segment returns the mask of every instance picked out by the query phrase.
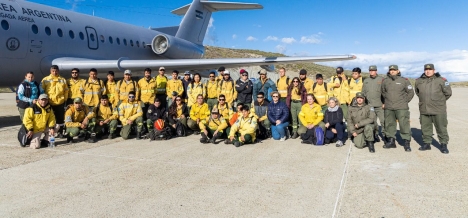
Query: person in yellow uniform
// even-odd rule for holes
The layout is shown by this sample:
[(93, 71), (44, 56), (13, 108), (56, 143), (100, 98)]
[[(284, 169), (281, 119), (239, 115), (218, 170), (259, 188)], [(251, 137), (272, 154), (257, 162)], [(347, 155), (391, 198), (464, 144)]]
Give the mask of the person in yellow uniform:
[(307, 103), (302, 106), (301, 111), (299, 114), (299, 119), (301, 123), (301, 125), (298, 130), (298, 134), (302, 137), (300, 138), (303, 139), (303, 134), (305, 134), (308, 130), (312, 130), (313, 128), (318, 126), (319, 127), (323, 129), (321, 130), (326, 130), (325, 125), (323, 122), (324, 115), (322, 112), (321, 106), (316, 103), (315, 102), (314, 96), (312, 94), (308, 94), (307, 97)]
[(113, 71), (108, 71), (107, 77), (107, 81), (105, 83), (106, 90), (109, 101), (109, 103), (115, 107), (118, 106), (119, 99), (118, 98), (116, 94), (116, 89), (117, 81), (115, 81), (114, 76), (115, 75)]
[(312, 90), (311, 92), (319, 105), (320, 105), (322, 109), (322, 114), (323, 112), (324, 114), (328, 107), (327, 100), (328, 102), (329, 97), (333, 95), (329, 92), (331, 89), (331, 87), (327, 87), (330, 85), (323, 81), (323, 75), (321, 74), (317, 74), (316, 77), (316, 81), (312, 86)]
[(190, 110), (190, 119), (187, 120), (187, 125), (196, 135), (199, 134), (200, 129), (199, 126), (200, 122), (210, 116), (210, 112), (208, 109), (208, 105), (204, 102), (204, 98), (202, 94), (197, 95), (197, 103), (193, 105), (192, 106)]
[(286, 100), (288, 92), (288, 88), (290, 84), (290, 78), (286, 76), (286, 70), (283, 66), (279, 71), (280, 78), (278, 79), (276, 83), (277, 91), (279, 92), (280, 96), (280, 101), (285, 102), (286, 102)]
[(211, 115), (204, 120), (202, 120), (199, 124), (200, 129), (202, 138), (200, 140), (201, 143), (206, 143), (210, 142), (214, 144), (216, 144), (216, 140), (222, 136), (223, 135), (223, 131), (228, 127), (227, 122), (222, 116), (221, 117), (217, 108), (213, 108)]
[(192, 81), (187, 87), (188, 106), (189, 108), (194, 104), (195, 104), (197, 100), (197, 96), (201, 94), (205, 99), (206, 95), (206, 94), (204, 86), (202, 82), (201, 81), (201, 77), (199, 73), (195, 73)]
[[(184, 89), (182, 81), (178, 78), (179, 71), (175, 70), (172, 73), (172, 79), (167, 82), (166, 90), (167, 100), (167, 105), (170, 107), (173, 103), (175, 97), (177, 96), (182, 97), (184, 90)], [(175, 94), (175, 95), (172, 94), (176, 93)]]
[(124, 79), (117, 82), (116, 89), (116, 94), (117, 98), (119, 101), (117, 107), (123, 102), (127, 101), (128, 99), (129, 92), (134, 92), (135, 94), (135, 101), (139, 101), (139, 95), (138, 97), (139, 90), (138, 83), (132, 79), (132, 74), (131, 70), (125, 70), (124, 73)]
[(205, 90), (207, 97), (207, 102), (210, 111), (212, 110), (214, 106), (218, 104), (217, 98), (218, 96), (218, 83), (216, 80), (215, 76), (215, 72), (210, 72), (209, 76), (209, 80), (206, 82), (204, 88), (205, 86), (206, 92)]
[(52, 65), (50, 69), (50, 76), (44, 77), (41, 83), (42, 89), (44, 90), (44, 94), (47, 94), (49, 98), (49, 103), (54, 113), (56, 120), (56, 128), (57, 138), (61, 138), (63, 135), (64, 125), (65, 105), (66, 101), (69, 96), (69, 91), (66, 79), (60, 76), (59, 69), (57, 65)]
[(79, 97), (74, 99), (74, 104), (69, 106), (65, 114), (65, 123), (66, 127), (67, 143), (73, 143), (73, 136), (85, 137), (85, 140), (90, 140), (88, 142), (92, 143), (96, 142), (96, 139), (94, 131), (95, 123), (95, 115), (93, 111), (89, 109), (86, 105), (83, 104), (83, 100)]
[(80, 72), (78, 68), (73, 68), (71, 71), (71, 78), (67, 80), (67, 85), (69, 89), (68, 99), (67, 100), (66, 105), (70, 105), (73, 104), (73, 100), (78, 97), (83, 98), (83, 96), (82, 89), (85, 82), (85, 80), (78, 77)]
[(242, 115), (231, 128), (228, 139), (226, 139), (225, 144), (234, 144), (237, 148), (245, 144), (250, 144), (255, 142), (256, 138), (257, 120), (254, 115), (251, 115), (249, 107), (247, 105), (243, 105), (241, 109)]
[[(159, 74), (155, 77), (156, 83), (156, 99), (157, 97), (160, 101), (163, 107), (167, 108), (168, 107), (167, 100), (168, 96), (170, 96), (170, 95), (167, 89), (168, 83), (168, 79), (165, 75), (165, 67), (160, 67), (158, 73)], [(154, 102), (154, 98), (150, 103), (151, 104)]]
[(300, 81), (299, 77), (294, 77), (291, 84), (288, 88), (288, 93), (286, 101), (286, 105), (287, 105), (290, 111), (290, 116), (292, 121), (293, 133), (292, 139), (295, 139), (299, 137), (299, 135), (297, 131), (299, 126), (299, 122), (298, 117), (302, 107), (306, 102), (307, 100), (307, 90)]
[(312, 87), (314, 83), (313, 79), (307, 78), (307, 71), (305, 69), (301, 69), (299, 73), (299, 78), (303, 86), (306, 88), (307, 92), (308, 93), (312, 93)]
[(349, 90), (349, 94), (347, 102), (349, 106), (350, 105), (351, 105), (353, 98), (356, 97), (356, 93), (361, 92), (363, 87), (363, 79), (361, 75), (361, 70), (359, 67), (352, 69), (352, 78), (349, 78), (348, 80)]
[(83, 96), (84, 104), (91, 110), (93, 110), (100, 102), (102, 95), (106, 95), (106, 90), (104, 82), (101, 79), (97, 78), (97, 71), (95, 68), (91, 68), (89, 74), (89, 78), (85, 82), (83, 85)]
[(94, 108), (94, 113), (96, 117), (95, 132), (98, 136), (105, 134), (102, 130), (105, 130), (109, 132), (108, 139), (112, 139), (115, 138), (115, 131), (117, 127), (118, 123), (118, 117), (119, 119), (117, 108), (113, 108), (113, 107), (109, 102), (108, 96), (107, 95), (103, 95), (98, 106)]
[(168, 112), (168, 117), (169, 123), (174, 131), (175, 131), (178, 122), (179, 122), (185, 127), (183, 128), (187, 128), (187, 120), (189, 116), (189, 110), (181, 96), (175, 95), (174, 97), (174, 101), (170, 106)]
[[(146, 120), (146, 114), (150, 105), (152, 105), (156, 96), (156, 83), (157, 85), (156, 78), (151, 78), (151, 69), (147, 67), (144, 71), (145, 76), (138, 81), (138, 85), (140, 89), (140, 100), (142, 101), (143, 119), (144, 120)], [(163, 98), (166, 99), (166, 97)]]
[(221, 94), (225, 95), (226, 101), (230, 106), (233, 106), (233, 102), (237, 99), (237, 92), (235, 88), (235, 85), (233, 80), (230, 76), (230, 72), (226, 70), (225, 70), (223, 75), (223, 79), (219, 82), (218, 87), (218, 95), (222, 95)]
[(219, 67), (217, 71), (218, 71), (218, 77), (216, 77), (216, 81), (219, 82), (222, 80), (223, 80), (224, 76), (224, 73), (226, 70), (224, 66), (220, 66), (222, 67)]
[[(24, 126), (28, 132), (27, 135), (31, 140), (30, 144), (30, 148), (39, 149), (43, 145), (48, 145), (49, 136), (54, 136), (55, 120), (55, 116), (48, 102), (48, 98), (47, 94), (41, 94), (38, 99), (37, 102), (30, 107), (26, 108), (23, 121)], [(42, 138), (43, 133), (44, 137)]]
[[(336, 76), (332, 76), (330, 82), (331, 83), (329, 88), (333, 88), (332, 92), (333, 94), (334, 95), (329, 97), (336, 97), (340, 103), (340, 107), (342, 108), (343, 112), (343, 114), (347, 114), (348, 110), (348, 106), (347, 103), (349, 96), (349, 87), (348, 83), (347, 78), (342, 67), (337, 67), (336, 70)], [(347, 119), (346, 117), (345, 115), (345, 119)]]
[(141, 139), (141, 135), (143, 128), (143, 115), (141, 103), (140, 101), (136, 101), (136, 92), (130, 91), (128, 95), (128, 100), (120, 104), (118, 108), (119, 119), (123, 126), (121, 130), (120, 134), (124, 140), (128, 140), (131, 130), (131, 126), (136, 126), (137, 130), (137, 135), (136, 139), (139, 140)]

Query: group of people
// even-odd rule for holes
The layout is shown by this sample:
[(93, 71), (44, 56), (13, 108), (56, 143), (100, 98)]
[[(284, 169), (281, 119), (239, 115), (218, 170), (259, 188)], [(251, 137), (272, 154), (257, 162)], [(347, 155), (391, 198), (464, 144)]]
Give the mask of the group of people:
[(301, 70), (298, 77), (287, 77), (285, 68), (279, 69), (280, 78), (276, 81), (269, 80), (266, 69), (260, 70), (258, 80), (253, 82), (249, 78), (249, 73), (242, 68), (239, 72), (241, 76), (236, 82), (230, 76), (230, 72), (223, 67), (218, 68), (218, 74), (211, 72), (207, 81), (203, 82), (200, 74), (196, 73), (192, 76), (188, 70), (180, 80), (178, 70), (173, 70), (171, 80), (165, 76), (165, 67), (160, 67), (157, 76), (152, 77), (150, 68), (144, 70), (145, 76), (137, 81), (133, 80), (131, 70), (125, 70), (123, 79), (119, 81), (114, 80), (114, 72), (109, 71), (105, 81), (98, 78), (96, 69), (89, 70), (89, 79), (79, 79), (79, 69), (72, 69), (70, 80), (60, 76), (58, 67), (54, 65), (50, 69), (51, 74), (43, 79), (41, 83), (34, 82), (34, 73), (28, 72), (17, 92), (17, 104), (20, 116), (31, 140), (31, 148), (38, 148), (47, 144), (49, 135), (65, 136), (68, 143), (73, 143), (73, 137), (83, 137), (90, 142), (96, 142), (98, 137), (106, 135), (110, 139), (116, 138), (117, 130), (121, 125), (120, 136), (128, 140), (133, 128), (136, 132), (136, 139), (141, 139), (145, 132), (155, 131), (155, 122), (159, 127), (163, 123), (173, 131), (180, 127), (189, 133), (200, 134), (202, 143), (217, 143), (217, 139), (224, 139), (225, 144), (233, 144), (237, 147), (271, 137), (275, 140), (284, 141), (288, 138), (301, 138), (303, 143), (315, 143), (316, 135), (321, 133), (325, 143), (336, 143), (337, 148), (343, 146), (348, 137), (352, 139), (355, 146), (359, 148), (368, 147), (370, 152), (375, 152), (374, 143), (380, 141), (377, 119), (379, 119), (384, 148), (395, 148), (396, 123), (399, 124), (401, 137), (404, 141), (404, 150), (410, 151), (409, 103), (416, 92), (420, 100), (421, 123), (424, 143), (419, 150), (429, 150), (432, 139), (432, 124), (434, 124), (441, 143), (443, 153), (448, 153), (447, 146), (448, 142), (446, 101), (451, 95), (450, 83), (436, 72), (433, 64), (425, 64), (423, 73), (414, 86), (406, 78), (402, 77), (397, 65), (390, 65), (386, 76), (382, 77), (377, 74), (377, 66), (369, 66), (369, 78), (363, 79), (360, 68), (354, 68), (350, 79), (345, 75), (342, 67), (336, 68), (336, 75), (331, 77), (330, 82), (326, 83), (322, 75), (317, 73), (315, 82), (307, 77), (307, 70)]

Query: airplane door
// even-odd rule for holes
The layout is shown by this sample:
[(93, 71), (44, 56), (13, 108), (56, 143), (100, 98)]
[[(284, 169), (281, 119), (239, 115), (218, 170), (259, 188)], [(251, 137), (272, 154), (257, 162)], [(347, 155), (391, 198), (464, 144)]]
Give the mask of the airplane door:
[(99, 45), (98, 44), (98, 39), (96, 31), (93, 27), (88, 27), (90, 26), (86, 27), (86, 30), (88, 42), (88, 48), (93, 50), (97, 50)]

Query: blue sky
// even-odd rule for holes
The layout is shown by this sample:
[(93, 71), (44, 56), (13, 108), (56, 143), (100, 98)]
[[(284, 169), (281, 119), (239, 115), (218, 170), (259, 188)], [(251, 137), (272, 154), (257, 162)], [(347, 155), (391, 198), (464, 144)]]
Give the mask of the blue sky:
[[(408, 0), (379, 1), (375, 0), (319, 0), (315, 1), (295, 0), (254, 0), (250, 1), (242, 0), (239, 2), (250, 2), (259, 3), (264, 6), (264, 10), (216, 12), (212, 18), (212, 24), (205, 39), (205, 45), (211, 45), (232, 48), (244, 48), (283, 53), (290, 56), (307, 56), (341, 54), (354, 54), (358, 56), (358, 60), (345, 62), (330, 62), (325, 65), (334, 66), (341, 65), (349, 69), (356, 67), (366, 68), (371, 64), (377, 64), (382, 73), (386, 71), (386, 67), (391, 64), (399, 64), (404, 76), (415, 77), (421, 74), (423, 63), (433, 62), (441, 73), (451, 80), (468, 80), (468, 29), (466, 25), (468, 21), (468, 1), (460, 0), (443, 1), (439, 0), (412, 1)], [(170, 11), (191, 2), (190, 0), (141, 0), (137, 1), (123, 0), (32, 0), (35, 2), (88, 14), (110, 19), (145, 27), (157, 27), (178, 25), (182, 17), (171, 14)]]

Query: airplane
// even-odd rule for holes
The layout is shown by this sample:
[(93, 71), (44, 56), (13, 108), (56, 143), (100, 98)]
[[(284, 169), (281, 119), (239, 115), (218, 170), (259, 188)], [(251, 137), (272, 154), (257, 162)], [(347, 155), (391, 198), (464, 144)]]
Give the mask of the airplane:
[[(44, 5), (20, 0), (0, 0), (0, 46), (5, 46), (0, 48), (0, 86), (12, 86), (20, 83), (24, 78), (25, 72), (34, 71), (37, 82), (49, 74), (51, 65), (58, 65), (62, 76), (67, 77), (69, 71), (74, 68), (78, 68), (82, 70), (96, 68), (99, 72), (116, 71), (116, 75), (122, 75), (124, 70), (142, 71), (146, 68), (158, 68), (163, 65), (167, 69), (189, 70), (207, 72), (201, 76), (207, 77), (210, 69), (217, 69), (220, 65), (229, 68), (247, 66), (259, 66), (270, 71), (274, 70), (273, 64), (351, 60), (357, 57), (349, 55), (303, 57), (230, 58), (224, 59), (203, 59), (204, 51), (203, 42), (212, 13), (220, 11), (263, 9), (262, 5), (255, 3), (246, 3), (196, 0), (171, 12), (177, 15), (184, 15), (179, 26), (156, 28), (145, 28)], [(99, 76), (105, 76), (104, 72)]]

